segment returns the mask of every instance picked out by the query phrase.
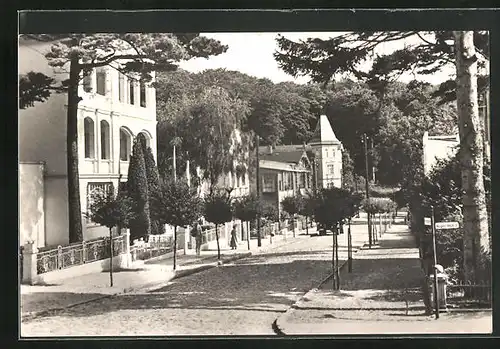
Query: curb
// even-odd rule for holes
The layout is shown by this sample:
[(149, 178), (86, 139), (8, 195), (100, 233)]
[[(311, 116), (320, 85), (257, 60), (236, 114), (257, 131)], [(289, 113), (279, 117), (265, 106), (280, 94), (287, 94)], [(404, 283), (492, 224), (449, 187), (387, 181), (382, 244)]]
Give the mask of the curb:
[[(297, 305), (305, 299), (311, 294), (317, 292), (317, 290), (333, 276), (333, 272), (326, 277), (315, 287), (308, 291), (303, 295), (293, 304), (282, 314), (276, 318), (272, 325), (273, 331), (279, 336), (287, 336), (287, 334), (283, 331), (283, 327), (279, 324), (280, 320), (291, 313), (300, 307)], [(348, 261), (346, 260), (339, 266), (339, 272), (346, 265)]]
[(159, 284), (155, 282), (148, 283), (144, 285), (132, 287), (124, 288), (113, 293), (100, 295), (90, 299), (73, 303), (66, 306), (48, 309), (29, 313), (25, 315), (21, 315), (21, 322), (29, 321), (66, 309), (103, 299), (112, 297), (118, 295), (139, 291), (146, 292), (150, 292), (166, 286), (170, 281), (204, 271), (233, 261), (250, 257), (253, 252), (248, 252), (226, 258), (221, 260), (219, 265), (219, 261), (193, 268), (170, 273), (173, 275), (168, 276), (166, 281), (163, 281)]

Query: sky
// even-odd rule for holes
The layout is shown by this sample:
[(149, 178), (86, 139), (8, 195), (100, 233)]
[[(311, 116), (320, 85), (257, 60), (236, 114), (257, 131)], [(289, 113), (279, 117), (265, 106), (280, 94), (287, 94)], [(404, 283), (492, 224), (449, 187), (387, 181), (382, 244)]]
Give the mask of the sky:
[[(198, 72), (208, 69), (224, 68), (228, 70), (235, 70), (253, 76), (260, 78), (267, 78), (276, 83), (286, 81), (293, 81), (297, 83), (307, 83), (309, 79), (306, 77), (300, 77), (296, 79), (282, 71), (279, 67), (273, 56), (274, 51), (278, 48), (275, 38), (280, 34), (289, 39), (296, 40), (312, 37), (327, 39), (340, 34), (339, 32), (294, 32), (276, 33), (266, 32), (264, 33), (202, 33), (204, 36), (216, 39), (229, 46), (227, 52), (215, 57), (193, 59), (181, 63), (180, 67), (191, 72)], [(450, 66), (442, 72), (430, 75), (424, 75), (416, 76), (417, 80), (426, 81), (435, 85), (454, 77), (454, 66)], [(376, 53), (390, 52), (409, 44), (416, 43), (420, 40), (417, 37), (395, 42), (382, 44), (378, 49)], [(404, 74), (399, 81), (407, 82), (414, 79), (414, 76), (410, 74)]]

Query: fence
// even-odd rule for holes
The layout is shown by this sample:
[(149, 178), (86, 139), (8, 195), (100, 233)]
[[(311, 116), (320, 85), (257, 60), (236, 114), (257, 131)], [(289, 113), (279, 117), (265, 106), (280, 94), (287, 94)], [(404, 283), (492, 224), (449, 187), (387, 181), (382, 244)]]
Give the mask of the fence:
[(478, 304), (491, 306), (492, 300), (492, 289), (490, 283), (484, 282), (485, 283), (475, 284), (471, 283), (465, 284), (447, 285), (447, 302), (451, 304), (456, 303), (478, 303)]
[[(38, 275), (52, 271), (59, 270), (91, 262), (102, 260), (110, 257), (110, 237), (106, 237), (65, 246), (60, 246), (47, 250), (37, 252), (36, 259), (36, 269)], [(124, 235), (112, 237), (113, 245), (113, 257), (126, 252), (127, 243)]]
[[(134, 241), (134, 243), (130, 249), (131, 257), (132, 261), (142, 260), (146, 260), (163, 255), (168, 253), (173, 252), (174, 240), (174, 236), (170, 234), (163, 234), (161, 235), (150, 235), (147, 243), (142, 241)], [(186, 232), (177, 232), (177, 250), (184, 248), (184, 241)]]

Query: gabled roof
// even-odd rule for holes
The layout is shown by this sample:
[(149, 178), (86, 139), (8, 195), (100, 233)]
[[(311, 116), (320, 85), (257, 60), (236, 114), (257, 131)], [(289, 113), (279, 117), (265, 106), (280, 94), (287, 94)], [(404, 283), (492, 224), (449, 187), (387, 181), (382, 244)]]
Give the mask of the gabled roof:
[(272, 154), (268, 154), (270, 153), (260, 155), (260, 159), (264, 160), (287, 163), (292, 163), (296, 164), (299, 163), (302, 158), (305, 154), (303, 150), (299, 150), (282, 152), (278, 152), (274, 150)]
[(337, 144), (341, 144), (341, 143), (336, 136), (326, 115), (321, 115), (319, 119), (315, 130), (311, 139), (308, 143), (324, 143)]

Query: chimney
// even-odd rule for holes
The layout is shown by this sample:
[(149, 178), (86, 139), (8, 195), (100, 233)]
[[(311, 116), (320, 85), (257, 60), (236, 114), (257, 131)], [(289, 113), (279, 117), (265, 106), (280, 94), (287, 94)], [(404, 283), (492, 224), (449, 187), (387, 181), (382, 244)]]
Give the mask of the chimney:
[(273, 146), (272, 145), (268, 145), (268, 154), (272, 154), (273, 152)]

